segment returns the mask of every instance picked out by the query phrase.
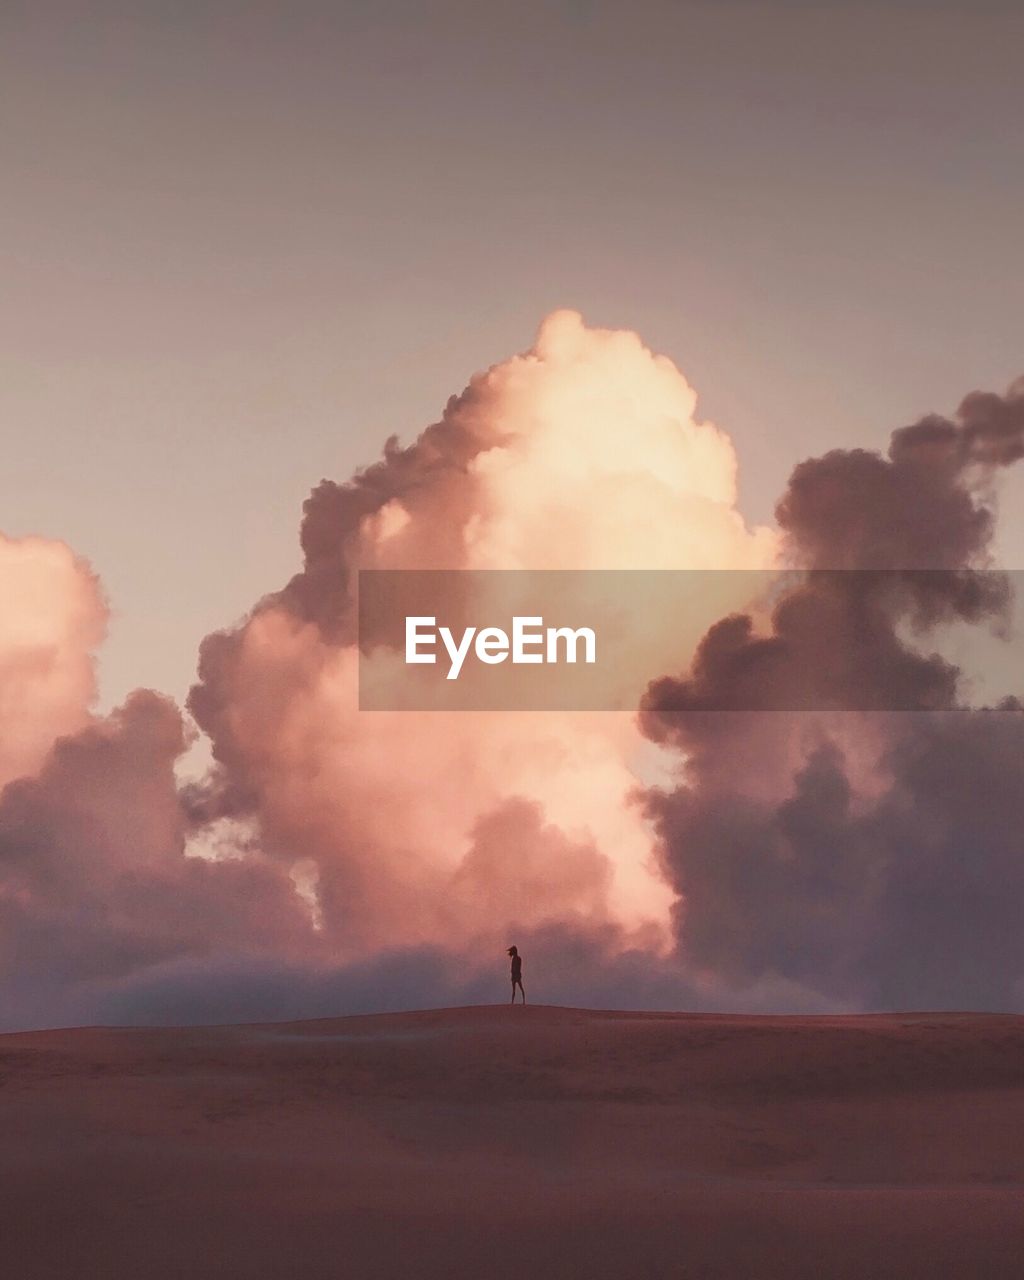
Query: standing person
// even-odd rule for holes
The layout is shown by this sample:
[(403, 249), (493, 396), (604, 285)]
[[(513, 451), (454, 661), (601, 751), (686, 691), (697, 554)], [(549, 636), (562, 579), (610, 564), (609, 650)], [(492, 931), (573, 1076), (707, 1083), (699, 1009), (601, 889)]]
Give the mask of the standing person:
[(517, 948), (514, 944), (509, 949), (507, 953), (511, 958), (512, 1004), (515, 1002), (517, 986), (522, 996), (522, 1003), (525, 1004), (525, 993), (522, 982), (522, 959), (518, 952)]

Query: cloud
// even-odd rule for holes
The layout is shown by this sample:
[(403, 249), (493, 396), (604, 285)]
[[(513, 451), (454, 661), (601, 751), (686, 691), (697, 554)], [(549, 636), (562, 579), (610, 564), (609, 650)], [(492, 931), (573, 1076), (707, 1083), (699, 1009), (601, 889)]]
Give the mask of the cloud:
[(1024, 963), (1018, 932), (1007, 923), (1024, 912), (1024, 866), (1016, 833), (1024, 827), (1024, 802), (1019, 784), (1024, 718), (1017, 703), (994, 710), (964, 708), (958, 667), (920, 647), (940, 625), (955, 619), (976, 623), (1004, 618), (1011, 583), (1004, 576), (984, 573), (994, 522), (993, 472), (1024, 455), (1024, 389), (1018, 382), (1005, 397), (973, 393), (953, 420), (932, 416), (894, 433), (888, 458), (859, 451), (837, 452), (798, 465), (777, 511), (791, 561), (816, 570), (783, 593), (762, 633), (748, 614), (729, 617), (708, 631), (688, 672), (651, 683), (640, 713), (647, 734), (686, 760), (682, 784), (649, 792), (646, 806), (661, 835), (663, 864), (680, 897), (676, 918), (681, 960), (741, 985), (775, 974), (860, 1007), (1014, 1007)]
[[(60, 542), (0, 540), (0, 583), (10, 604), (0, 628), (0, 1024), (10, 1027), (73, 1021), (231, 1021), (504, 999), (506, 946), (521, 947), (528, 993), (543, 1002), (761, 1011), (902, 1006), (1016, 1007), (1022, 990), (1021, 711), (965, 709), (960, 668), (930, 651), (944, 627), (1005, 625), (1011, 583), (989, 570), (997, 472), (1022, 456), (1024, 384), (1002, 397), (974, 392), (951, 419), (932, 416), (894, 433), (888, 456), (842, 450), (799, 464), (778, 507), (778, 530), (749, 529), (736, 509), (735, 454), (724, 432), (695, 418), (695, 395), (677, 368), (630, 333), (588, 328), (574, 312), (546, 319), (532, 347), (478, 375), (410, 445), (389, 441), (380, 460), (345, 483), (322, 481), (303, 509), (301, 571), (255, 604), (242, 624), (205, 638), (189, 707), (214, 756), (209, 777), (180, 787), (174, 771), (195, 730), (170, 699), (143, 689), (106, 717), (94, 712), (93, 660), (107, 612), (94, 574)], [(767, 611), (736, 589), (702, 599), (687, 618), (651, 626), (650, 672), (636, 674), (640, 713), (358, 712), (355, 578), (360, 568), (762, 568), (781, 557), (793, 573)]]
[(105, 636), (107, 610), (95, 574), (62, 542), (36, 537), (13, 539), (0, 535), (0, 729), (0, 785), (37, 768), (56, 739), (86, 724), (95, 695), (94, 651)]
[(893, 432), (887, 457), (863, 450), (837, 450), (797, 465), (777, 509), (776, 516), (799, 563), (818, 569), (950, 570), (986, 565), (996, 515), (991, 484), (994, 471), (1024, 457), (1024, 379), (1020, 379), (1002, 396), (974, 391), (965, 398), (953, 420), (934, 414)]
[[(72, 1004), (64, 991), (48, 989), (42, 993), (49, 1010), (67, 1009), (60, 1019), (98, 1023), (159, 1025), (269, 1021), (507, 1002), (509, 995), (508, 962), (503, 951), (459, 950), (435, 944), (381, 950), (346, 964), (295, 963), (269, 953), (175, 958), (110, 981), (76, 986)], [(620, 939), (605, 928), (560, 923), (516, 932), (515, 938), (526, 959), (523, 978), (530, 1000), (547, 1005), (762, 1013), (783, 1011), (813, 1013), (836, 1007), (834, 1002), (784, 979), (765, 980), (740, 990), (725, 989), (687, 974), (678, 964), (643, 947), (623, 948)], [(53, 1017), (40, 1019), (39, 989), (23, 985), (18, 1026), (52, 1025)]]
[[(344, 484), (322, 481), (306, 503), (301, 535), (305, 566), (282, 590), (261, 600), (241, 627), (206, 639), (190, 708), (211, 741), (218, 768), (211, 787), (192, 797), (197, 815), (243, 815), (258, 824), (264, 848), (274, 857), (315, 861), (324, 933), (347, 961), (381, 947), (460, 940), (475, 932), (480, 902), (486, 901), (500, 931), (513, 880), (506, 863), (529, 867), (538, 891), (517, 908), (521, 920), (543, 921), (566, 894), (559, 867), (591, 858), (588, 883), (571, 894), (574, 911), (630, 929), (666, 928), (670, 895), (654, 867), (650, 829), (629, 796), (639, 781), (634, 760), (644, 747), (630, 715), (359, 714), (356, 702), (355, 574), (359, 568), (491, 569), (745, 567), (769, 564), (776, 546), (769, 530), (749, 530), (736, 510), (735, 454), (723, 431), (694, 419), (696, 396), (672, 362), (651, 353), (634, 333), (589, 329), (570, 311), (546, 319), (532, 348), (476, 376), (436, 422), (405, 448), (389, 440), (382, 459)], [(686, 636), (653, 626), (663, 650), (652, 654), (650, 675), (688, 643)], [(540, 831), (564, 842), (543, 876), (531, 860)], [(689, 620), (691, 644), (715, 615), (713, 604)], [(496, 814), (504, 814), (500, 848), (494, 839)]]
[(185, 856), (185, 818), (178, 800), (174, 766), (187, 742), (180, 713), (171, 701), (149, 691), (137, 691), (120, 709), (57, 742), (36, 776), (16, 779), (0, 795), (0, 959), (6, 979), (0, 992), (0, 1025), (16, 1026), (46, 1010), (78, 1021), (92, 991), (180, 957), (202, 958), (229, 953), (273, 952), (282, 958), (316, 955), (309, 916), (284, 869), (259, 857), (213, 862)]

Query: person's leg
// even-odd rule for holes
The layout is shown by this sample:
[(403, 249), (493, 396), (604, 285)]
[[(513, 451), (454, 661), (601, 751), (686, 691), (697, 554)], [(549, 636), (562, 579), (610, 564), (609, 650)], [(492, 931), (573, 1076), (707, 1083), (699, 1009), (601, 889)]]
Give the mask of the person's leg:
[(511, 1004), (515, 1004), (516, 987), (514, 981), (512, 984), (512, 993)]

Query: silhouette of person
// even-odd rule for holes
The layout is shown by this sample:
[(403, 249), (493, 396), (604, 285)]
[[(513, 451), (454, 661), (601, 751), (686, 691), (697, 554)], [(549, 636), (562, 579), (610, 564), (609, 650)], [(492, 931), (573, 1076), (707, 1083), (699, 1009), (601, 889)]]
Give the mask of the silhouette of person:
[(522, 996), (522, 1003), (525, 1004), (525, 993), (522, 982), (522, 959), (518, 952), (517, 948), (514, 944), (509, 949), (507, 953), (511, 958), (512, 1005), (515, 1001), (517, 986)]

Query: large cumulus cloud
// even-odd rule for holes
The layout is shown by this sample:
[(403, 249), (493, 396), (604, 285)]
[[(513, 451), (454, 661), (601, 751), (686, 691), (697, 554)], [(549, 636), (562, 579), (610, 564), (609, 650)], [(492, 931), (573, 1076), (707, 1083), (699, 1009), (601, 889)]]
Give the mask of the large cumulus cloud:
[[(635, 761), (644, 746), (630, 715), (360, 714), (356, 701), (355, 572), (362, 568), (512, 569), (749, 567), (770, 563), (775, 535), (747, 527), (736, 509), (735, 454), (724, 432), (694, 418), (696, 397), (674, 364), (652, 353), (631, 333), (588, 329), (576, 313), (560, 312), (546, 319), (532, 348), (481, 373), (410, 446), (389, 442), (380, 461), (344, 484), (323, 481), (307, 501), (302, 528), (303, 571), (261, 602), (240, 628), (207, 638), (189, 708), (211, 741), (218, 767), (210, 785), (191, 796), (198, 817), (237, 817), (257, 825), (263, 849), (286, 861), (300, 855), (314, 862), (323, 932), (346, 958), (409, 942), (467, 944), (485, 930), (495, 946), (508, 927), (539, 924), (566, 900), (562, 866), (574, 863), (571, 909), (593, 921), (612, 920), (626, 932), (666, 930), (670, 894), (654, 868), (651, 829), (629, 797), (639, 782)], [(654, 628), (663, 645), (648, 675), (694, 640), (715, 615), (709, 604), (686, 636)], [(491, 890), (483, 895), (480, 835), (504, 829), (502, 854), (490, 854)], [(507, 861), (516, 859), (538, 891), (512, 899)], [(542, 854), (538, 830), (561, 832), (563, 852)]]

